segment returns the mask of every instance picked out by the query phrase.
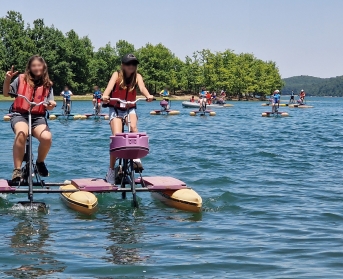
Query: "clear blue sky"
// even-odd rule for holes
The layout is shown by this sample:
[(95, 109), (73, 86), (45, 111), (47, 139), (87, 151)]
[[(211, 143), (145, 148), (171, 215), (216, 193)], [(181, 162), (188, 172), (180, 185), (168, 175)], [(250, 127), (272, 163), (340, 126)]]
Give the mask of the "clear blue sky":
[(161, 42), (182, 59), (187, 55), (191, 55), (194, 51), (207, 48), (213, 51), (221, 51), (227, 49), (231, 49), (238, 53), (243, 52), (248, 52), (263, 60), (275, 60), (283, 77), (288, 77), (296, 75), (311, 75), (321, 77), (329, 77), (343, 75), (343, 0), (129, 0), (55, 0), (22, 0), (10, 1), (1, 0), (0, 9), (0, 16), (4, 16), (8, 10), (14, 10), (22, 13), (25, 21), (29, 23), (38, 18), (44, 18), (46, 25), (53, 25), (64, 32), (74, 29), (80, 36), (89, 36), (94, 45), (95, 49), (105, 45), (109, 41), (113, 44), (121, 38), (134, 44), (136, 48), (143, 46), (148, 42), (155, 44)]

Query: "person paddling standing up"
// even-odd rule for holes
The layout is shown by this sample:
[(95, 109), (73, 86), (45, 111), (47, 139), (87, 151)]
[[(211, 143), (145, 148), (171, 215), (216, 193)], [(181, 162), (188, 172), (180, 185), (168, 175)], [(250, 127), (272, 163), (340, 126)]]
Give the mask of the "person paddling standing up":
[(299, 102), (301, 105), (305, 104), (305, 98), (306, 94), (304, 90), (301, 90), (300, 94), (299, 95), (300, 97)]
[[(146, 97), (148, 101), (152, 101), (153, 97), (146, 88), (142, 76), (137, 71), (137, 67), (139, 63), (138, 59), (132, 54), (126, 54), (122, 59), (121, 70), (114, 72), (103, 94), (103, 101), (105, 104), (109, 104), (109, 110), (110, 124), (112, 135), (122, 132), (122, 120), (126, 118), (129, 113), (130, 115), (130, 124), (131, 132), (138, 133), (137, 124), (136, 105), (130, 107), (128, 112), (126, 106), (118, 102), (108, 100), (111, 98), (117, 98), (128, 101), (135, 101), (137, 94), (137, 87), (139, 87), (140, 92)], [(114, 169), (116, 158), (110, 154), (110, 163), (108, 171), (105, 178), (108, 183), (115, 184), (115, 174)], [(135, 159), (134, 162), (136, 170), (144, 170), (139, 159)]]
[(290, 103), (295, 103), (295, 98), (294, 100), (295, 95), (294, 97), (294, 91), (292, 90), (290, 99), (289, 103), (292, 104)]
[[(50, 149), (52, 141), (52, 136), (47, 123), (46, 116), (46, 110), (52, 110), (56, 105), (54, 99), (52, 85), (53, 84), (49, 78), (47, 65), (42, 57), (35, 55), (30, 58), (26, 67), (24, 74), (21, 74), (11, 83), (12, 78), (19, 72), (14, 72), (14, 67), (12, 66), (11, 70), (7, 72), (3, 85), (3, 96), (8, 97), (10, 93), (23, 95), (32, 101), (37, 103), (45, 101), (50, 103), (32, 108), (32, 135), (37, 138), (39, 142), (38, 153), (36, 164), (38, 172), (43, 177), (50, 176), (44, 161)], [(13, 149), (13, 154), (14, 168), (12, 176), (12, 181), (19, 182), (22, 176), (21, 167), (25, 151), (26, 140), (28, 136), (28, 115), (29, 105), (24, 98), (17, 97), (14, 102), (11, 108), (12, 115), (11, 120), (11, 127), (15, 134)]]

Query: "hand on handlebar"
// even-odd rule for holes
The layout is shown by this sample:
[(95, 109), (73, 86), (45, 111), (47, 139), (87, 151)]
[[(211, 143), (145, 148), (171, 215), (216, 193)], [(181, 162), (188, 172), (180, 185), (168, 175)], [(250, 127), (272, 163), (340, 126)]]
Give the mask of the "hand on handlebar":
[(149, 94), (147, 97), (147, 102), (150, 102), (154, 100), (154, 96), (153, 96)]
[(55, 108), (56, 106), (56, 102), (54, 101), (50, 101), (46, 104), (43, 104), (47, 110), (51, 110)]
[(110, 100), (110, 97), (108, 96), (102, 96), (102, 98), (101, 99), (104, 104), (108, 104)]

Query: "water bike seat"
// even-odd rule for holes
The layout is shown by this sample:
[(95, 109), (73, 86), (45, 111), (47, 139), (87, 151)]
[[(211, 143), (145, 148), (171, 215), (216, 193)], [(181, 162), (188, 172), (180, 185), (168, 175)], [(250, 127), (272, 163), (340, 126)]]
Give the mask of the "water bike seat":
[(160, 102), (160, 106), (161, 106), (165, 108), (169, 105), (169, 102), (165, 100), (163, 100)]
[(110, 150), (111, 154), (117, 158), (128, 159), (135, 159), (142, 158), (148, 155), (149, 151), (149, 143), (148, 136), (144, 133), (119, 133), (114, 136), (110, 136)]

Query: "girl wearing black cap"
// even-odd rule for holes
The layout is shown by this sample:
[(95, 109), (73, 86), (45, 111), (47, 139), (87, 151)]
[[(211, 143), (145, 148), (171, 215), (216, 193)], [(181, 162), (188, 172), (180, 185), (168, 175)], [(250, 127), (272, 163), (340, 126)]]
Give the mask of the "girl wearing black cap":
[[(109, 113), (111, 130), (113, 135), (122, 132), (122, 120), (130, 113), (130, 126), (132, 132), (138, 132), (137, 127), (136, 105), (131, 106), (128, 113), (126, 106), (122, 106), (119, 102), (108, 100), (111, 98), (117, 98), (128, 101), (135, 101), (137, 94), (137, 87), (139, 87), (140, 92), (146, 97), (148, 101), (152, 101), (153, 97), (146, 88), (142, 76), (137, 71), (137, 67), (139, 62), (133, 54), (127, 54), (122, 59), (121, 70), (114, 72), (103, 94), (103, 102), (109, 104)], [(107, 182), (114, 184), (115, 182), (115, 176), (114, 167), (116, 158), (110, 155), (110, 165), (106, 177)], [(135, 160), (135, 168), (141, 171), (143, 168), (139, 159)]]

